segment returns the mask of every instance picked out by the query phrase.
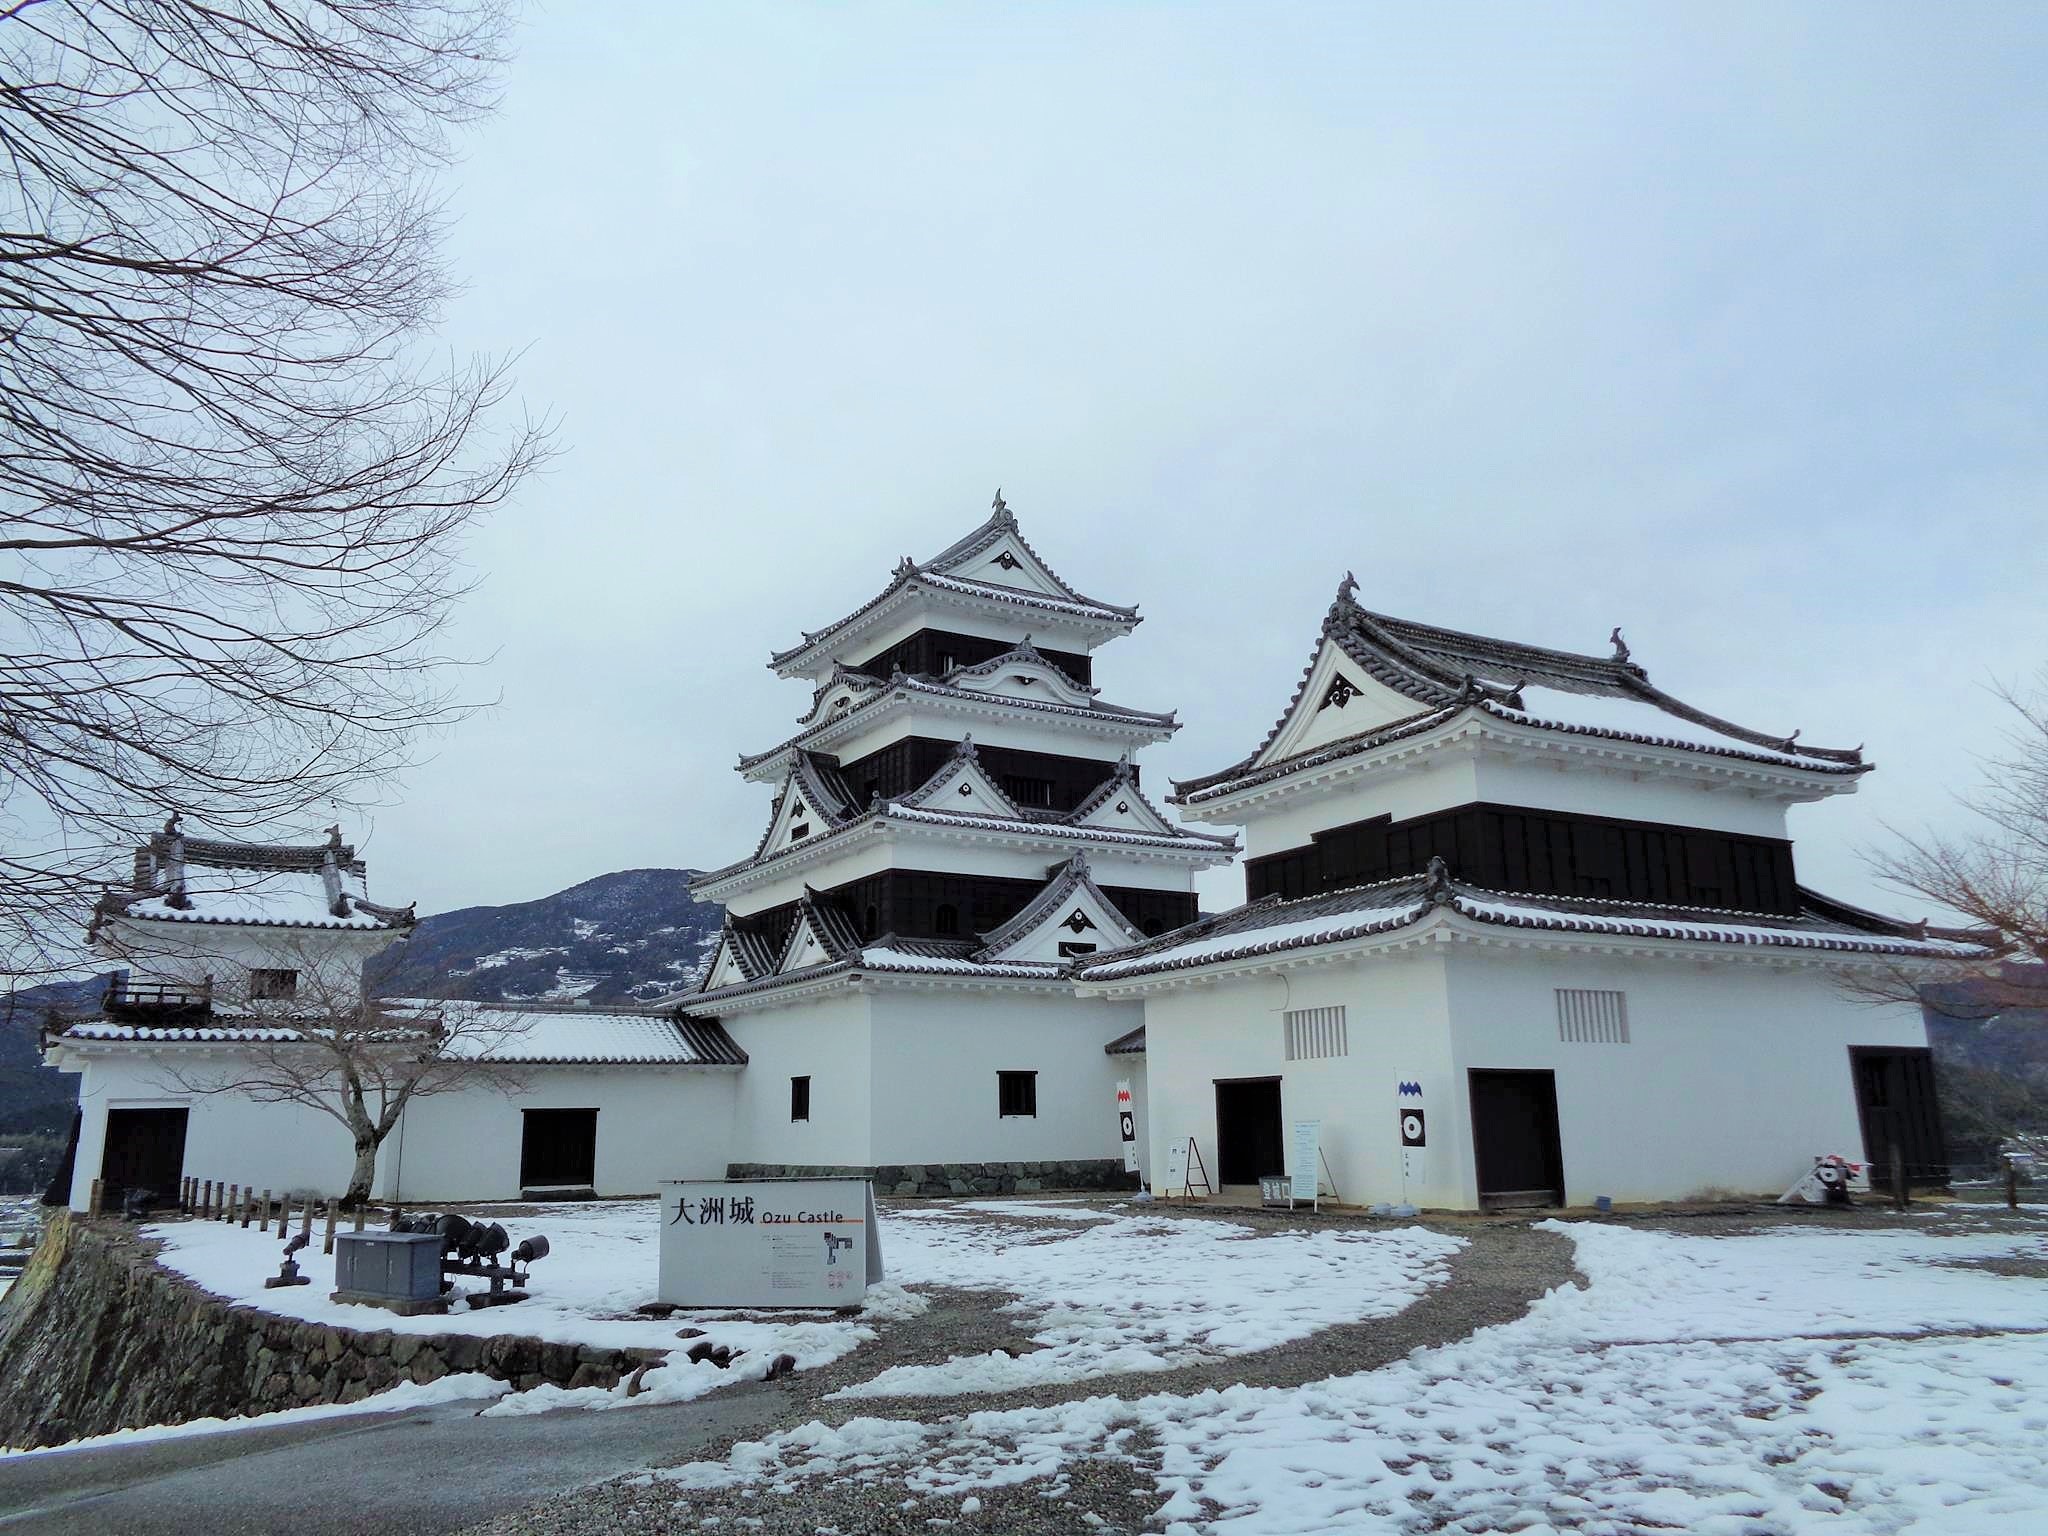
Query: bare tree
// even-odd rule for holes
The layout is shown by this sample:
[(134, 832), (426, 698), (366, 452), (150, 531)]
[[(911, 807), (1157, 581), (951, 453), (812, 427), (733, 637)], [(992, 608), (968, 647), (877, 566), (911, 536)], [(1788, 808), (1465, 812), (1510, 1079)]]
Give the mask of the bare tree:
[(515, 1094), (528, 1084), (523, 1069), (499, 1056), (520, 1032), (514, 1016), (459, 999), (433, 999), (394, 1003), (361, 999), (360, 960), (298, 945), (284, 953), (296, 969), (296, 987), (290, 998), (252, 998), (243, 1017), (216, 1017), (208, 1027), (233, 1031), (233, 1052), (186, 1063), (173, 1056), (164, 1071), (163, 1087), (205, 1098), (229, 1098), (260, 1105), (294, 1105), (318, 1111), (339, 1123), (351, 1137), (355, 1159), (343, 1203), (351, 1208), (371, 1198), (379, 1151), (413, 1101), (477, 1088)]
[(1967, 831), (1951, 834), (1893, 832), (1894, 845), (1866, 855), (1875, 875), (1889, 885), (1963, 917), (1992, 950), (1993, 963), (1973, 962), (1930, 973), (1926, 968), (1875, 977), (1864, 989), (1889, 998), (1917, 1000), (1921, 988), (1932, 982), (1970, 975), (1979, 1004), (1991, 1012), (2048, 1003), (2048, 844), (2048, 667), (2041, 669), (2031, 693), (2000, 686), (1998, 694), (2011, 713), (2002, 748), (1984, 761), (1984, 785), (1960, 798), (1976, 819)]
[(224, 829), (275, 823), (354, 802), (466, 709), (437, 679), (437, 632), (470, 579), (459, 562), (463, 532), (549, 453), (546, 424), (498, 420), (509, 382), (497, 363), (431, 361), (420, 348), (448, 293), (436, 175), (451, 155), (450, 132), (490, 111), (506, 44), (505, 0), (0, 0), (0, 890), (0, 967), (19, 975), (62, 964), (81, 911), (81, 882), (172, 806)]

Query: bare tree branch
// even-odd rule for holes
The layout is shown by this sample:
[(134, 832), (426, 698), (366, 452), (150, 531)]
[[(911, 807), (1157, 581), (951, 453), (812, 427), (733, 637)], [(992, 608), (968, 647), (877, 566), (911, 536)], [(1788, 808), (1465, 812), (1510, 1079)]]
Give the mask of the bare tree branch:
[(460, 561), (465, 533), (549, 455), (547, 425), (502, 417), (510, 383), (501, 363), (431, 359), (419, 348), (451, 289), (440, 255), (444, 218), (436, 182), (454, 130), (490, 112), (507, 45), (504, 0), (48, 0), (0, 8), (0, 964), (21, 975), (67, 963), (90, 877), (172, 806), (224, 829), (257, 827), (357, 803), (469, 708), (442, 683), (441, 626), (471, 582)]

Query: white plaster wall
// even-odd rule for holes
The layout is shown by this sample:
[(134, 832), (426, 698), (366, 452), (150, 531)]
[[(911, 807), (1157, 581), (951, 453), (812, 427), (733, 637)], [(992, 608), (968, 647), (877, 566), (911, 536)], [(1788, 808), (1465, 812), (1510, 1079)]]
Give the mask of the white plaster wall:
[[(1619, 1200), (1675, 1199), (1712, 1189), (1776, 1194), (1793, 1182), (1819, 1152), (1864, 1156), (1848, 1054), (1850, 1045), (1923, 1046), (1928, 1042), (1918, 1009), (1872, 1006), (1842, 995), (1824, 971), (1755, 965), (1567, 956), (1459, 947), (1450, 954), (1449, 991), (1454, 1027), (1453, 1149), (1461, 1187), (1477, 1199), (1463, 1074), (1470, 1068), (1529, 1068), (1555, 1071), (1568, 1204), (1584, 1204), (1605, 1193)], [(1626, 992), (1631, 1041), (1625, 1045), (1568, 1043), (1558, 1040), (1556, 987), (1613, 988)]]
[[(847, 989), (769, 1009), (734, 1014), (722, 1020), (733, 1039), (750, 1055), (749, 1065), (740, 1073), (727, 1161), (848, 1166), (871, 1165), (870, 997)], [(790, 1121), (791, 1077), (811, 1077), (810, 1120)]]
[(1305, 846), (1315, 832), (1383, 814), (1400, 821), (1481, 801), (1655, 823), (1668, 823), (1758, 837), (1786, 838), (1786, 802), (1744, 790), (1667, 777), (1646, 778), (1565, 755), (1541, 762), (1480, 752), (1465, 742), (1404, 763), (1398, 768), (1347, 779), (1328, 789), (1306, 789), (1243, 811), (1247, 858)]
[(353, 1164), (353, 1141), (343, 1125), (317, 1110), (293, 1105), (262, 1105), (229, 1095), (196, 1094), (180, 1085), (174, 1072), (182, 1070), (192, 1082), (233, 1070), (232, 1060), (217, 1053), (177, 1058), (187, 1064), (178, 1070), (160, 1056), (137, 1051), (69, 1053), (69, 1064), (82, 1063), (80, 1139), (71, 1192), (71, 1208), (87, 1209), (92, 1181), (101, 1177), (108, 1109), (187, 1107), (188, 1121), (182, 1176), (334, 1196), (344, 1193)]
[[(874, 1162), (878, 1164), (1065, 1160), (1122, 1158), (1115, 1103), (1115, 1081), (1133, 1072), (1129, 1058), (1111, 1058), (1102, 1048), (1142, 1022), (1137, 1004), (1053, 993), (963, 992), (926, 993), (894, 988), (876, 991), (873, 1003)], [(997, 1074), (999, 1070), (1029, 1070), (1038, 1073), (1036, 1117), (999, 1116)]]
[(413, 1102), (381, 1152), (378, 1188), (383, 1197), (412, 1203), (518, 1199), (524, 1111), (531, 1108), (598, 1108), (593, 1185), (601, 1197), (653, 1193), (662, 1180), (724, 1177), (740, 1072), (643, 1066), (534, 1068), (520, 1092), (507, 1095), (482, 1085)]
[(386, 930), (263, 929), (221, 924), (154, 922), (115, 919), (109, 922), (97, 947), (114, 963), (129, 968), (132, 982), (194, 985), (212, 977), (216, 998), (224, 1002), (246, 1000), (251, 968), (299, 970), (302, 974), (302, 997), (311, 1000), (323, 994), (340, 1006), (359, 994), (362, 963), (402, 939)]
[[(1385, 958), (1370, 967), (1341, 963), (1211, 981), (1146, 995), (1149, 1146), (1147, 1175), (1162, 1192), (1170, 1144), (1194, 1137), (1212, 1182), (1218, 1177), (1215, 1083), (1228, 1078), (1281, 1078), (1284, 1155), (1291, 1156), (1291, 1123), (1320, 1118), (1323, 1154), (1342, 1200), (1360, 1204), (1403, 1196), (1396, 1114), (1396, 1087), (1403, 1078), (1420, 1079), (1431, 1102), (1449, 1095), (1451, 1063), (1443, 962), (1436, 951)], [(1290, 1062), (1285, 1059), (1285, 1011), (1340, 1005), (1347, 1008), (1348, 1056)], [(1459, 1203), (1455, 1177), (1440, 1161), (1425, 1169), (1425, 1184), (1406, 1191), (1418, 1204), (1447, 1206)]]

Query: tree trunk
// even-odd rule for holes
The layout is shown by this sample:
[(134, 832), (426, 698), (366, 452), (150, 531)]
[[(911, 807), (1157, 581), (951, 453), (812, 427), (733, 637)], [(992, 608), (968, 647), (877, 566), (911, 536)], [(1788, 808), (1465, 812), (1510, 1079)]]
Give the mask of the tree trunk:
[(373, 1136), (357, 1136), (355, 1161), (349, 1184), (342, 1203), (344, 1209), (354, 1210), (370, 1201), (380, 1140)]

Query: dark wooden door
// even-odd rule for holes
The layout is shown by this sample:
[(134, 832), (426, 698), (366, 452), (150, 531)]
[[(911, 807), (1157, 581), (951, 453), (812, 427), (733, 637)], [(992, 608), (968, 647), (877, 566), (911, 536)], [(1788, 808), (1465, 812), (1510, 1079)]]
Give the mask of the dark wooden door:
[(1219, 1184), (1254, 1184), (1263, 1176), (1284, 1172), (1280, 1078), (1216, 1081), (1217, 1126), (1217, 1180)]
[(1471, 1070), (1469, 1081), (1478, 1188), (1482, 1207), (1543, 1204), (1560, 1206), (1564, 1201), (1564, 1182), (1554, 1076), (1550, 1071)]
[(598, 1111), (594, 1108), (580, 1109), (531, 1109), (524, 1111), (520, 1182), (522, 1188), (594, 1188), (595, 1137)]
[(1892, 1148), (1899, 1148), (1908, 1186), (1946, 1186), (1949, 1170), (1937, 1097), (1931, 1049), (1849, 1047), (1866, 1160), (1873, 1188), (1891, 1191)]
[(181, 1179), (189, 1110), (182, 1108), (112, 1109), (108, 1114), (101, 1169), (104, 1207), (114, 1209), (131, 1190), (148, 1190), (164, 1203), (176, 1197)]

